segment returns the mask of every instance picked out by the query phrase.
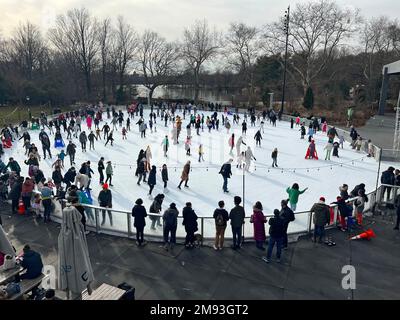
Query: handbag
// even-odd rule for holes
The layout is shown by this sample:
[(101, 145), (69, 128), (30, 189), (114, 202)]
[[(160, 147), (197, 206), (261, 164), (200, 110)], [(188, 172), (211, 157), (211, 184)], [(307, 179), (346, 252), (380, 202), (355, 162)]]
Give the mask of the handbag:
[(4, 259), (4, 262), (2, 267), (2, 271), (4, 271), (12, 269), (16, 267), (16, 260), (15, 256), (10, 256), (12, 255), (7, 254)]

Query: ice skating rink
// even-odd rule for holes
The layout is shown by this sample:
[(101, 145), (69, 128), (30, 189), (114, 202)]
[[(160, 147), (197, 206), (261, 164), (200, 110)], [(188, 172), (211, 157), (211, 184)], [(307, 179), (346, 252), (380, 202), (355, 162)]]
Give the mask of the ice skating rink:
[[(161, 118), (157, 118), (156, 132), (147, 131), (145, 139), (140, 137), (137, 115), (131, 122), (131, 131), (127, 134), (128, 140), (122, 140), (121, 127), (114, 134), (114, 146), (104, 146), (105, 140), (95, 141), (95, 150), (90, 151), (88, 142), (86, 153), (82, 153), (78, 139), (73, 139), (77, 146), (76, 167), (78, 171), (82, 162), (90, 160), (95, 173), (91, 183), (93, 199), (97, 205), (97, 196), (102, 187), (98, 183), (97, 162), (101, 156), (113, 162), (114, 170), (112, 193), (114, 209), (130, 210), (138, 197), (142, 198), (148, 210), (152, 201), (147, 195), (149, 188), (144, 182), (138, 187), (135, 175), (137, 157), (140, 150), (150, 146), (152, 153), (151, 164), (157, 166), (157, 184), (153, 192), (153, 196), (163, 192), (163, 185), (161, 177), (161, 168), (164, 163), (168, 165), (169, 175), (168, 189), (163, 205), (163, 211), (172, 202), (176, 203), (180, 213), (186, 202), (191, 201), (197, 215), (211, 217), (219, 200), (224, 200), (228, 211), (233, 207), (233, 195), (243, 196), (243, 180), (245, 200), (244, 204), (247, 216), (252, 215), (252, 206), (257, 200), (262, 202), (264, 214), (271, 214), (275, 208), (280, 208), (280, 201), (287, 198), (286, 188), (296, 182), (300, 185), (300, 189), (309, 188), (299, 199), (297, 212), (308, 210), (323, 195), (328, 203), (333, 202), (339, 194), (339, 186), (347, 182), (350, 191), (356, 184), (365, 183), (367, 192), (372, 191), (376, 183), (378, 164), (374, 159), (367, 158), (365, 153), (355, 151), (345, 142), (344, 149), (339, 150), (339, 158), (331, 157), (331, 161), (324, 161), (325, 153), (323, 149), (328, 139), (325, 133), (320, 132), (314, 137), (318, 154), (320, 160), (306, 160), (305, 156), (308, 145), (307, 136), (301, 141), (299, 127), (290, 128), (290, 123), (281, 121), (274, 127), (266, 120), (261, 147), (256, 147), (254, 137), (259, 125), (252, 127), (248, 117), (248, 129), (244, 141), (252, 150), (256, 159), (243, 179), (243, 171), (236, 168), (236, 147), (233, 151), (233, 177), (229, 179), (228, 194), (223, 193), (222, 187), (223, 179), (218, 173), (222, 164), (230, 158), (228, 141), (232, 133), (235, 133), (235, 142), (241, 135), (242, 114), (239, 124), (233, 124), (233, 116), (228, 116), (232, 127), (229, 133), (222, 125), (221, 114), (219, 112), (220, 126), (219, 131), (211, 130), (211, 134), (204, 123), (204, 131), (200, 130), (200, 136), (196, 136), (196, 130), (192, 128), (192, 137), (191, 156), (186, 156), (184, 145), (186, 137), (186, 126), (189, 122), (188, 116), (183, 120), (179, 143), (174, 145), (171, 135), (172, 123), (165, 127)], [(25, 158), (22, 139), (10, 149), (6, 149), (3, 159), (6, 163), (10, 155), (20, 163), (24, 177), (28, 173), (28, 167), (23, 162)], [(54, 148), (54, 135), (49, 135), (51, 141), (53, 159), (41, 159), (40, 166), (46, 177), (51, 177), (51, 166), (60, 150)], [(188, 184), (190, 188), (177, 189), (183, 166), (190, 159), (193, 165)], [(306, 229), (308, 215), (299, 215), (291, 225), (289, 233)], [(114, 213), (114, 229), (127, 230), (127, 218), (125, 214)], [(168, 158), (164, 158), (161, 143), (165, 135), (169, 135), (170, 143)], [(214, 236), (214, 220), (205, 220), (205, 237)], [(274, 148), (278, 148), (278, 168), (271, 168), (271, 153)], [(30, 131), (31, 137), (42, 155), (41, 144), (38, 138), (39, 131)], [(198, 162), (198, 149), (200, 142), (204, 147), (204, 162)], [(161, 228), (155, 231), (150, 230), (149, 220), (144, 233), (162, 234)], [(252, 226), (247, 220), (245, 229), (248, 237), (251, 233)], [(178, 236), (183, 236), (184, 230), (179, 219)], [(112, 127), (104, 112), (100, 128), (107, 122)], [(69, 167), (69, 157), (66, 156), (64, 174)], [(144, 118), (148, 122), (149, 110), (144, 110)], [(86, 122), (82, 120), (82, 128), (88, 134)], [(213, 114), (210, 112), (203, 112), (205, 116)], [(67, 145), (66, 133), (62, 133)], [(176, 115), (184, 116), (178, 110)], [(242, 151), (246, 150), (246, 146), (242, 145)]]

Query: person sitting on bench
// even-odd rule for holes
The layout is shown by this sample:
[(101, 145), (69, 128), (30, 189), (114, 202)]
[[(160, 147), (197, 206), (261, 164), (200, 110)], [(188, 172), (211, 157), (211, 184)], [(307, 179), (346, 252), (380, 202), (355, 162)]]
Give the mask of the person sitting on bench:
[(26, 271), (26, 272), (20, 275), (20, 280), (27, 279), (33, 279), (39, 277), (42, 273), (43, 265), (41, 257), (41, 255), (35, 251), (31, 249), (29, 245), (25, 245), (23, 249), (23, 254), (24, 255), (20, 256), (21, 260), (20, 266), (27, 270)]

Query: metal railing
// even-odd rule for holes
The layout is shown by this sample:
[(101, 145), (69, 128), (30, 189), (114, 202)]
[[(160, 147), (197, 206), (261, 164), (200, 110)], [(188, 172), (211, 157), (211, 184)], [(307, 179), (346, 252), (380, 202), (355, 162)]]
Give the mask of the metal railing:
[[(134, 238), (135, 234), (133, 227), (133, 219), (131, 211), (114, 209), (91, 205), (81, 204), (86, 209), (94, 211), (94, 219), (87, 219), (87, 229), (98, 234), (105, 234), (130, 238)], [(400, 186), (381, 185), (375, 190), (367, 194), (369, 201), (365, 203), (364, 213), (368, 214), (374, 212), (376, 204), (381, 203), (394, 203), (395, 198), (400, 192)], [(313, 212), (309, 211), (295, 212), (296, 220), (289, 224), (288, 233), (289, 237), (296, 237), (309, 234), (313, 231)], [(146, 218), (146, 228), (145, 230), (146, 238), (152, 241), (163, 241), (163, 234), (164, 224), (161, 214), (148, 213), (148, 218)], [(206, 217), (198, 216), (198, 231), (202, 236), (201, 244), (203, 245), (203, 241), (210, 241), (214, 240), (215, 226), (215, 221), (213, 217)], [(253, 227), (249, 217), (245, 217), (242, 232), (243, 241), (247, 241), (253, 238)], [(337, 227), (339, 223), (339, 214), (338, 205), (330, 205), (333, 211), (328, 229)], [(177, 240), (183, 240), (186, 234), (184, 226), (182, 224), (183, 216), (178, 216), (176, 236)], [(52, 218), (57, 222), (61, 223), (62, 219), (62, 210), (65, 204), (65, 200), (62, 202), (57, 202), (56, 210)], [(383, 192), (386, 187), (390, 187), (392, 191), (386, 201), (383, 201)], [(346, 203), (353, 205), (356, 198), (350, 198)], [(151, 229), (152, 219), (156, 220), (155, 225), (155, 230)], [(110, 225), (109, 212), (112, 217), (114, 224)], [(273, 214), (265, 214), (266, 219), (273, 217)], [(125, 215), (125, 218), (120, 219), (120, 215)], [(160, 225), (158, 225), (157, 219), (159, 219)], [(225, 239), (231, 239), (229, 236)], [(229, 220), (227, 226), (229, 228)]]

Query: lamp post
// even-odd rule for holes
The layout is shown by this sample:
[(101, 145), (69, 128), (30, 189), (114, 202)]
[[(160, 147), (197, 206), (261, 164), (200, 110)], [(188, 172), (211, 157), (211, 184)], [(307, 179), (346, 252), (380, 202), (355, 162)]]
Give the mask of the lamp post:
[(285, 11), (284, 25), (284, 29), (286, 36), (285, 52), (284, 69), (284, 75), (283, 82), (282, 95), (281, 108), (279, 113), (280, 117), (283, 114), (285, 98), (286, 78), (287, 63), (288, 49), (289, 30), (290, 14), (290, 5), (287, 10), (288, 11)]
[[(31, 121), (32, 116), (30, 108), (28, 107), (28, 111), (29, 121)], [(26, 101), (27, 107), (29, 104), (30, 97), (28, 96), (26, 96)]]

